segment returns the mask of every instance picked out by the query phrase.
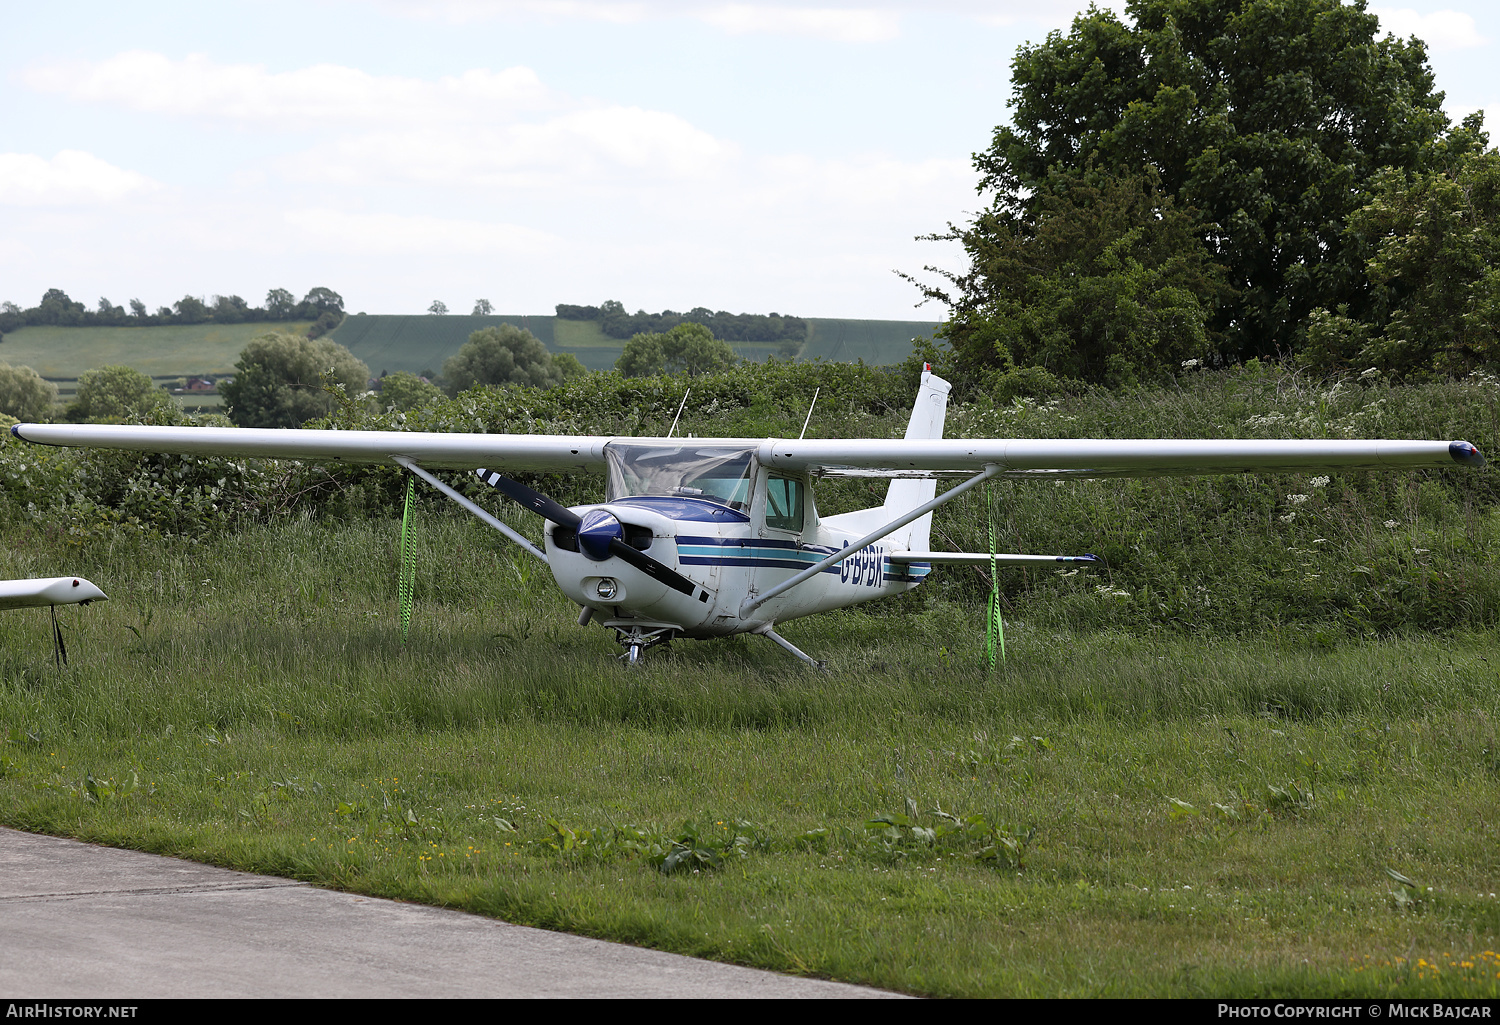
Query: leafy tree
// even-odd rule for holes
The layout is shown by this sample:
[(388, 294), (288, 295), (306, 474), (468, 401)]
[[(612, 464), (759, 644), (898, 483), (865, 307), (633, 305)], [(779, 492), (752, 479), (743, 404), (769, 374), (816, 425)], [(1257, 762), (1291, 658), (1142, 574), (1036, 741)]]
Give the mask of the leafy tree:
[(216, 323), (237, 323), (242, 322), (250, 318), (250, 308), (245, 300), (237, 295), (215, 296), (212, 313)]
[(304, 298), (299, 308), (299, 312), (304, 316), (316, 318), (325, 313), (332, 312), (342, 316), (344, 309), (344, 301), (339, 294), (325, 287), (314, 287)]
[(188, 324), (201, 323), (210, 319), (210, 308), (202, 301), (190, 295), (186, 295), (174, 305), (177, 320), (181, 323)]
[(393, 408), (403, 412), (413, 410), (442, 397), (442, 391), (436, 386), (418, 375), (403, 371), (381, 377), (377, 405), (382, 409)]
[(428, 308), (427, 313), (434, 315), (445, 315), (449, 312), (446, 304), (439, 300), (435, 300)]
[(0, 413), (28, 422), (43, 420), (48, 416), (58, 393), (56, 385), (43, 379), (29, 366), (14, 367), (0, 361)]
[(265, 305), (268, 319), (279, 320), (291, 319), (295, 313), (297, 304), (293, 293), (284, 289), (271, 289), (266, 296)]
[(1394, 377), (1419, 377), (1434, 373), (1458, 374), (1500, 362), (1500, 178), (1500, 153), (1487, 149), (1481, 114), (1476, 114), (1439, 146), (1439, 168), (1414, 174), (1393, 169), (1378, 177), (1372, 201), (1350, 217), (1345, 235), (1367, 255), (1366, 271), (1376, 287), (1376, 316), (1357, 320), (1346, 307), (1314, 310), (1309, 320), (1308, 343), (1298, 355), (1300, 365), (1324, 372), (1374, 367)]
[(82, 304), (74, 301), (61, 289), (48, 289), (37, 309), (27, 311), (27, 322), (33, 324), (72, 326), (80, 325), (85, 322), (88, 312)]
[(137, 298), (130, 301), (131, 314), (138, 319), (143, 319), (150, 315), (147, 306), (139, 299)]
[(347, 395), (363, 394), (368, 381), (368, 368), (344, 347), (327, 338), (311, 339), (287, 333), (271, 333), (253, 340), (241, 353), (233, 380), (221, 383), (218, 389), (228, 405), (230, 418), (241, 427), (295, 427), (314, 417), (327, 415), (337, 401), (324, 388), (325, 374), (333, 385), (342, 385)]
[(1352, 253), (1343, 232), (1344, 219), (1367, 202), (1380, 168), (1418, 171), (1447, 125), (1420, 40), (1377, 39), (1378, 20), (1357, 0), (1128, 0), (1129, 26), (1098, 7), (1075, 19), (1070, 32), (1021, 48), (1013, 62), (1013, 124), (995, 129), (991, 148), (975, 157), (982, 189), (994, 192), (995, 211), (1028, 220), (1039, 214), (1052, 172), (1096, 167), (1121, 176), (1156, 167), (1166, 193), (1203, 212), (1206, 242), (1226, 271), (1236, 296), (1219, 309), (1209, 327), (1223, 336), (1225, 352), (1245, 358), (1294, 350), (1310, 310), (1345, 305), (1363, 318), (1372, 299), (1359, 253)]
[(1198, 240), (1201, 227), (1191, 211), (1180, 209), (1161, 190), (1154, 174), (1116, 178), (1108, 174), (1053, 171), (1027, 217), (991, 208), (966, 230), (955, 233), (967, 249), (972, 265), (965, 275), (949, 275), (955, 294), (928, 285), (927, 294), (950, 305), (952, 313), (939, 333), (949, 341), (962, 367), (984, 375), (1040, 366), (1055, 376), (1115, 386), (1164, 378), (1189, 359), (1205, 359), (1211, 344), (1207, 324), (1219, 300), (1227, 295), (1221, 271)]
[(78, 379), (76, 400), (68, 405), (67, 415), (70, 420), (118, 422), (134, 414), (143, 414), (163, 405), (170, 405), (171, 401), (166, 392), (156, 386), (150, 377), (131, 367), (122, 365), (109, 365), (85, 371)]
[(482, 315), (487, 316), (493, 314), (493, 305), (486, 299), (478, 299), (475, 304), (471, 315), (476, 316)]
[(550, 387), (562, 383), (564, 373), (554, 362), (545, 345), (528, 331), (506, 323), (474, 332), (456, 354), (444, 363), (443, 375), (449, 395), (456, 395), (475, 386), (517, 384), (539, 387)]
[(728, 343), (715, 338), (708, 328), (696, 323), (682, 323), (662, 334), (645, 333), (636, 335), (628, 341), (616, 363), (616, 367), (626, 378), (664, 373), (685, 373), (695, 375), (726, 369), (739, 361)]

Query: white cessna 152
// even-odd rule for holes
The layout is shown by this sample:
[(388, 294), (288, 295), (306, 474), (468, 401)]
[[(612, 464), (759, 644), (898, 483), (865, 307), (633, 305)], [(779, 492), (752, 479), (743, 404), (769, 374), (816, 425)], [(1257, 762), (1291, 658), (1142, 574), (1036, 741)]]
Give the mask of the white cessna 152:
[[(942, 440), (949, 383), (925, 371), (904, 440), (799, 440), (694, 439), (88, 425), (15, 424), (14, 436), (36, 443), (209, 456), (253, 457), (397, 464), (426, 481), (546, 563), (562, 591), (581, 607), (580, 626), (595, 618), (615, 631), (632, 664), (648, 646), (678, 637), (707, 638), (748, 632), (763, 635), (808, 663), (819, 664), (774, 631), (779, 622), (906, 591), (923, 581), (934, 563), (1099, 563), (1097, 557), (932, 552), (928, 541), (932, 510), (992, 477), (1041, 479), (1354, 469), (1393, 469), (1485, 464), (1476, 447), (1464, 441), (1148, 440)], [(543, 550), (432, 475), (431, 469), (470, 469), (499, 491), (548, 520)], [(834, 516), (817, 515), (811, 479), (826, 475), (893, 476), (884, 505)], [(606, 474), (606, 501), (569, 509), (500, 472), (572, 470)], [(968, 478), (937, 497), (935, 476), (957, 474)]]

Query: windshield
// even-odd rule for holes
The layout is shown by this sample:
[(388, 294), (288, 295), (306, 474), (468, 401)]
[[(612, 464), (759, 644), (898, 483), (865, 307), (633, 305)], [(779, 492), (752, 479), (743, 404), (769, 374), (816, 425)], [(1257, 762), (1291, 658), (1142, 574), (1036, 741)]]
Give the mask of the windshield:
[(701, 499), (741, 511), (748, 505), (753, 448), (718, 446), (689, 442), (669, 445), (637, 445), (612, 443), (606, 446), (608, 469), (607, 501), (640, 496), (664, 496)]

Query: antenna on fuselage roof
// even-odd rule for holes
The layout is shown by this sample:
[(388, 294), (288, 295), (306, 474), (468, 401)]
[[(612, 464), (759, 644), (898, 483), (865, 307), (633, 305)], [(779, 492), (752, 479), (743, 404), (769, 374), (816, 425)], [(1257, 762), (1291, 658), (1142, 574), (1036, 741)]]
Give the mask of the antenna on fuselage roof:
[(667, 436), (668, 438), (672, 437), (674, 433), (687, 399), (691, 392), (689, 387), (684, 395)]
[(815, 393), (811, 402), (808, 413), (803, 426), (801, 434), (799, 434), (799, 441), (803, 439), (811, 418), (820, 391), (820, 387), (815, 389)]

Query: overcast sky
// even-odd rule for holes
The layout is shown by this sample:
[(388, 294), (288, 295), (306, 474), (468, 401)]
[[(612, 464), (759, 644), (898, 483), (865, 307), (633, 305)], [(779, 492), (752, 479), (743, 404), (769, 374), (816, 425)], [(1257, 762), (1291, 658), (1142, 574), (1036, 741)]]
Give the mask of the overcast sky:
[[(978, 207), (970, 158), (1008, 116), (1009, 64), (1018, 46), (1066, 26), (1084, 5), (1070, 0), (770, 0), (741, 3), (676, 0), (327, 0), (37, 4), (0, 0), (8, 55), (0, 89), (0, 298), (31, 307), (52, 286), (89, 305), (140, 298), (153, 308), (189, 295), (238, 294), (259, 305), (269, 288), (333, 287), (354, 313), (422, 313), (434, 298), (465, 314), (482, 297), (503, 312), (546, 314), (556, 304), (622, 300), (631, 309), (691, 308), (891, 319), (942, 317), (893, 272), (959, 263), (951, 244), (916, 241)], [(1450, 117), (1500, 108), (1500, 15), (1492, 3), (1450, 0), (1373, 8), (1392, 32), (1426, 38)]]

